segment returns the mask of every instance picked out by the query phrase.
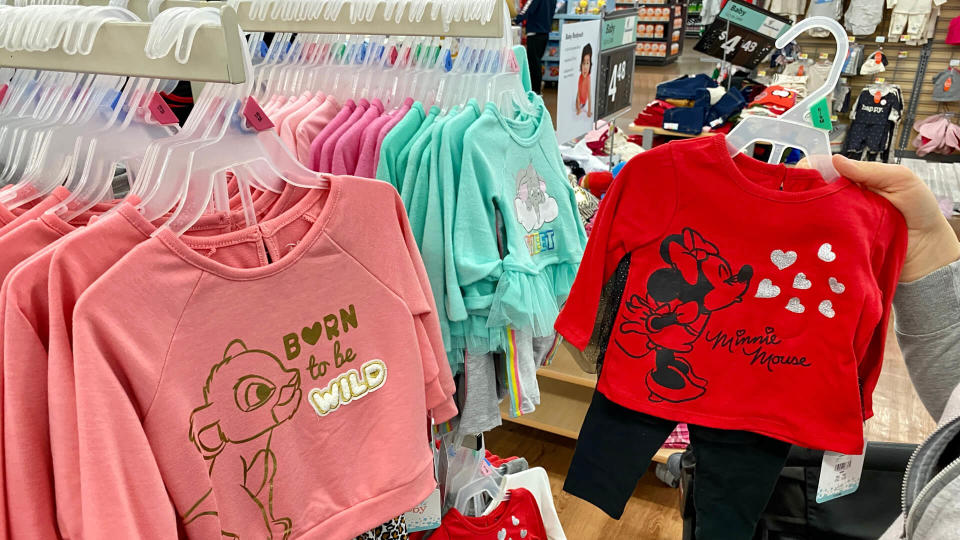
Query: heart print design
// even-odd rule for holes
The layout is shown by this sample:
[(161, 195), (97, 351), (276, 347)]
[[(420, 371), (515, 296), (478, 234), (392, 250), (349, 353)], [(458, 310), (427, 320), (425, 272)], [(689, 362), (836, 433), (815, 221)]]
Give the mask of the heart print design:
[(834, 277), (830, 277), (828, 281), (831, 291), (837, 294), (842, 294), (845, 290), (845, 286), (841, 283)]
[(826, 262), (833, 262), (836, 258), (836, 254), (832, 250), (832, 245), (829, 243), (824, 243), (819, 247), (818, 252), (818, 258)]
[(526, 538), (528, 531), (525, 529), (521, 529), (520, 533), (520, 537), (522, 538)]
[(818, 308), (821, 314), (829, 318), (833, 318), (835, 316), (835, 312), (833, 308), (831, 300), (825, 300), (820, 303)]
[(511, 516), (511, 521), (514, 526), (518, 526), (520, 522), (520, 521), (517, 517), (513, 516)]
[(805, 311), (805, 307), (801, 304), (799, 298), (793, 297), (787, 302), (786, 309), (792, 312), (797, 313), (802, 313)]
[(497, 536), (498, 540), (505, 540), (507, 532), (505, 528), (502, 528), (502, 529), (498, 531)]
[(771, 252), (770, 259), (776, 265), (778, 269), (782, 270), (790, 266), (796, 262), (797, 258), (797, 253), (794, 251), (789, 251), (785, 252), (778, 249)]
[(316, 322), (312, 327), (303, 327), (301, 333), (303, 340), (310, 345), (315, 345), (323, 334), (323, 328), (320, 322)]
[(805, 274), (802, 271), (795, 276), (793, 283), (793, 288), (803, 290), (811, 288), (812, 284), (810, 280), (806, 278)]
[(764, 279), (759, 283), (757, 291), (755, 296), (758, 298), (776, 298), (780, 293), (780, 288), (772, 283), (771, 279)]

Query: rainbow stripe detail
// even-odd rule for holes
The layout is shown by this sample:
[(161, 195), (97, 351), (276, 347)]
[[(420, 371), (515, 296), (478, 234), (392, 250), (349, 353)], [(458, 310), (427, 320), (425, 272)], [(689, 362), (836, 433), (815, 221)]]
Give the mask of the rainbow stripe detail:
[(506, 365), (508, 392), (510, 401), (509, 406), (509, 412), (512, 417), (518, 417), (522, 415), (521, 405), (522, 399), (519, 378), (519, 371), (516, 333), (513, 328), (507, 326), (507, 338)]

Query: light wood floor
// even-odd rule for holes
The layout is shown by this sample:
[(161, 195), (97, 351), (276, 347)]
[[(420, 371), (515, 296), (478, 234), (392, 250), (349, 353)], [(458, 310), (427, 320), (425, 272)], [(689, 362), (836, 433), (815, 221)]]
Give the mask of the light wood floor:
[[(559, 516), (567, 536), (570, 540), (617, 540), (622, 539), (675, 540), (681, 537), (682, 525), (679, 513), (679, 494), (677, 490), (667, 487), (654, 476), (651, 468), (638, 485), (620, 521), (614, 520), (590, 504), (562, 491), (563, 482), (572, 457), (575, 444), (573, 440), (515, 424), (506, 423), (486, 435), (487, 447), (494, 453), (501, 456), (524, 456), (532, 466), (542, 466), (547, 470)], [(875, 417), (868, 421), (865, 430), (869, 440), (919, 443), (934, 429), (935, 423), (923, 407), (912, 386), (891, 326), (888, 337), (883, 370), (874, 397)]]

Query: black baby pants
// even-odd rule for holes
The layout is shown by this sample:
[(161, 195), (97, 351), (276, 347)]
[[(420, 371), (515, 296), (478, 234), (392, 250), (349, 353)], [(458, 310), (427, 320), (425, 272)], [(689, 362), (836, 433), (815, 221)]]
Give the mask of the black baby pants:
[[(697, 458), (693, 496), (696, 513), (696, 540), (749, 540), (773, 490), (790, 448), (791, 444), (750, 432), (718, 429), (689, 425), (691, 448)], [(597, 506), (615, 519), (619, 519), (640, 478), (646, 471), (653, 457), (678, 423), (627, 409), (609, 400), (596, 390), (577, 442), (575, 453), (564, 486), (564, 490)]]

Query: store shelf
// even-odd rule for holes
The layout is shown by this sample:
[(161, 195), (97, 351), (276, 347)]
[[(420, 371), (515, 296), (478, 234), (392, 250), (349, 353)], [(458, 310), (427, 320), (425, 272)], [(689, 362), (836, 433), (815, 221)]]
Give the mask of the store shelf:
[(666, 41), (670, 39), (670, 38), (666, 36), (662, 37), (643, 37), (637, 36), (636, 39), (638, 41), (657, 41), (655, 42)]
[(686, 138), (693, 138), (716, 135), (716, 132), (707, 132), (695, 135), (685, 133), (671, 130), (663, 129), (662, 127), (646, 126), (641, 126), (631, 123), (626, 129), (627, 132), (638, 134), (644, 134), (648, 129), (655, 135), (659, 135)]
[(561, 39), (561, 35), (559, 31), (551, 31), (548, 35), (548, 40), (559, 40)]
[(544, 56), (542, 59), (543, 62), (559, 62), (559, 56)]
[(551, 365), (545, 366), (538, 370), (538, 376), (589, 388), (594, 388), (597, 383), (597, 375), (585, 373), (579, 366), (573, 356), (583, 354), (565, 341), (557, 352)]
[(538, 377), (541, 399), (541, 403), (533, 413), (514, 418), (508, 415), (509, 400), (505, 398), (501, 404), (501, 416), (505, 420), (527, 426), (573, 439), (577, 439), (594, 391), (593, 388), (570, 384), (544, 377)]
[(602, 18), (602, 15), (598, 14), (561, 14), (557, 13), (559, 14), (555, 14), (554, 19), (569, 20), (597, 20)]

